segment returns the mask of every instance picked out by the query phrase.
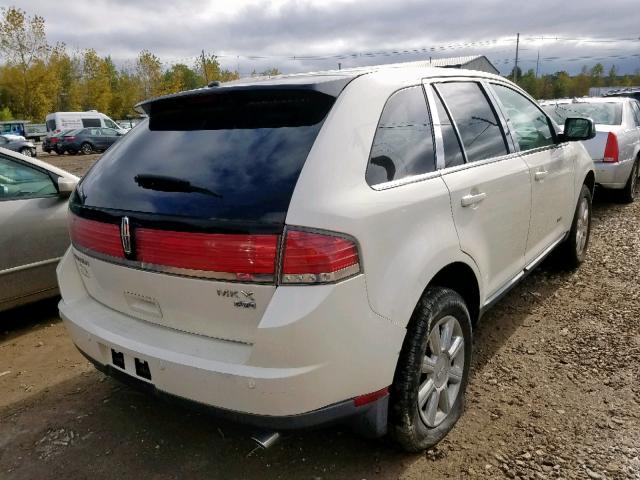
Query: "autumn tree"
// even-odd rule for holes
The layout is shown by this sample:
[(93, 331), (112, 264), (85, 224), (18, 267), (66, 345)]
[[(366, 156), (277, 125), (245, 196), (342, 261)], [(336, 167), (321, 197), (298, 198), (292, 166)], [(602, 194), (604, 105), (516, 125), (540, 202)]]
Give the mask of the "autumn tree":
[(0, 52), (6, 63), (7, 70), (4, 74), (2, 80), (5, 87), (15, 91), (14, 107), (17, 113), (29, 117), (38, 114), (34, 109), (36, 105), (35, 97), (39, 97), (40, 85), (36, 84), (44, 80), (44, 73), (43, 65), (47, 58), (50, 48), (46, 39), (44, 18), (37, 15), (30, 17), (21, 9), (14, 7), (1, 9), (0, 28)]

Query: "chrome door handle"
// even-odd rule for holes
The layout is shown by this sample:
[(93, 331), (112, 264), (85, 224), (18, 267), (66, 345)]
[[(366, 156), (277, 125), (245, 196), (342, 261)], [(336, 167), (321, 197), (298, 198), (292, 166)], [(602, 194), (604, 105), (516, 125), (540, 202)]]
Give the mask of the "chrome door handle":
[(548, 175), (548, 171), (537, 171), (534, 176), (536, 181), (540, 181), (544, 180), (547, 176)]
[(483, 192), (475, 194), (469, 194), (461, 198), (461, 203), (462, 207), (467, 207), (475, 205), (483, 201), (487, 197), (486, 193)]

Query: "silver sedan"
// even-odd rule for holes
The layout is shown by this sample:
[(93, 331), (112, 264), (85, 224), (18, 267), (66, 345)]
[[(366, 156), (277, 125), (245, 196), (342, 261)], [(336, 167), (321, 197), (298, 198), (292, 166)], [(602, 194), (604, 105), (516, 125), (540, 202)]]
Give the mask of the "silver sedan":
[(0, 237), (0, 311), (33, 301), (57, 295), (58, 291), (55, 270), (58, 261), (69, 245), (67, 229), (67, 202), (78, 181), (78, 177), (46, 163), (0, 147), (0, 223), (2, 230)]
[(34, 144), (31, 140), (27, 140), (22, 136), (7, 134), (3, 134), (5, 135), (0, 135), (0, 147), (18, 152), (26, 156), (35, 157), (37, 152), (36, 148)]
[(640, 173), (640, 104), (637, 100), (627, 97), (585, 97), (573, 99), (563, 99), (539, 102), (541, 106), (561, 125), (567, 117), (588, 117), (593, 119), (596, 124), (596, 137), (583, 143), (594, 161), (597, 184), (603, 187), (617, 190), (621, 199), (625, 202), (632, 202), (638, 193), (638, 177)]

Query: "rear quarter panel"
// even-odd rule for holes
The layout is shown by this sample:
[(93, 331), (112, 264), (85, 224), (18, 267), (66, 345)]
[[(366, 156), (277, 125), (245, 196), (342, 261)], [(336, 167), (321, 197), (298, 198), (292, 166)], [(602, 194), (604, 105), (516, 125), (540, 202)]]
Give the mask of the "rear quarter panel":
[[(437, 174), (428, 179), (384, 190), (374, 190), (365, 182), (365, 173), (372, 142), (380, 115), (387, 98), (400, 87), (385, 80), (385, 76), (377, 75), (375, 81), (366, 76), (360, 77), (347, 86), (330, 113), (311, 151), (295, 188), (287, 218), (287, 224), (325, 229), (352, 235), (359, 243), (370, 305), (375, 312), (397, 325), (406, 326), (415, 307), (427, 284), (441, 268), (454, 261), (462, 261), (472, 267), (478, 278), (476, 265), (461, 252), (452, 217), (449, 193), (441, 177)], [(419, 79), (404, 86), (420, 85)]]

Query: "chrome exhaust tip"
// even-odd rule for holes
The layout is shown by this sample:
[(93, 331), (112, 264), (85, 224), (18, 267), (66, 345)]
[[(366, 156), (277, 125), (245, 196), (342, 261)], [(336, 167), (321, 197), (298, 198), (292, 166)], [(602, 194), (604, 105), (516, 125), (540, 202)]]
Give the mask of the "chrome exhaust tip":
[(254, 434), (250, 437), (257, 445), (259, 447), (263, 449), (267, 449), (274, 445), (278, 441), (280, 437), (279, 432), (270, 431), (266, 432), (259, 432)]

